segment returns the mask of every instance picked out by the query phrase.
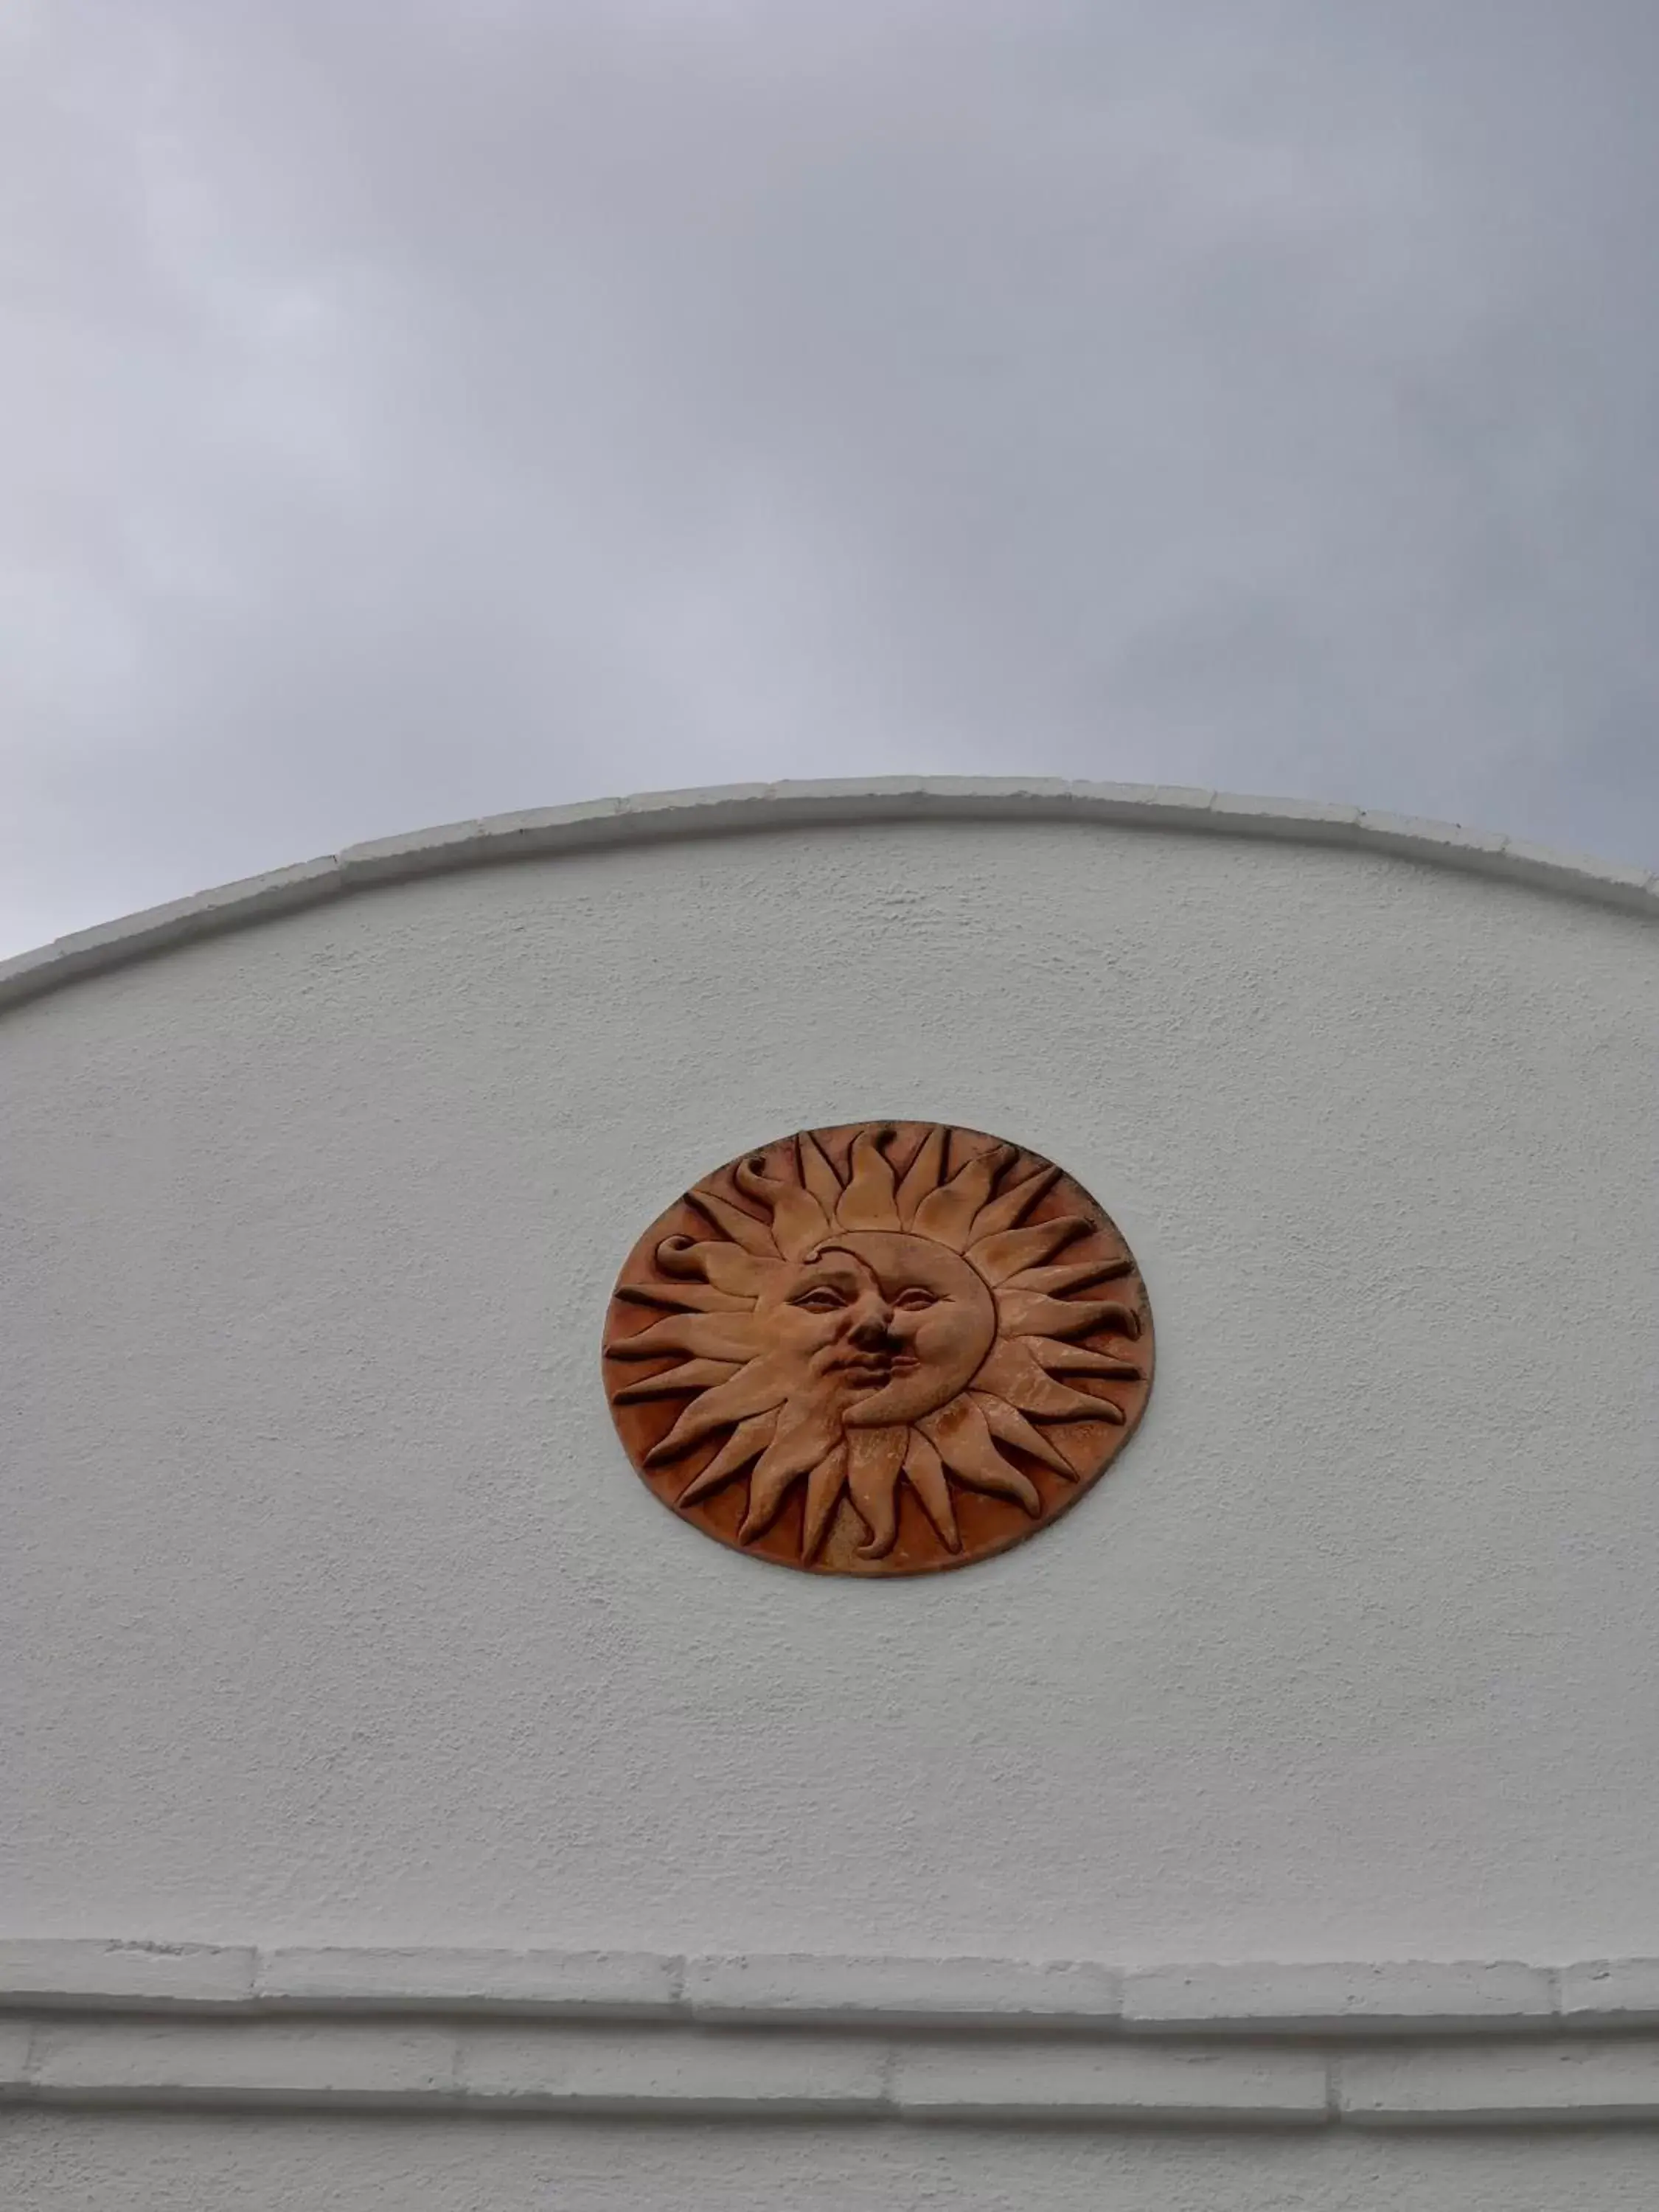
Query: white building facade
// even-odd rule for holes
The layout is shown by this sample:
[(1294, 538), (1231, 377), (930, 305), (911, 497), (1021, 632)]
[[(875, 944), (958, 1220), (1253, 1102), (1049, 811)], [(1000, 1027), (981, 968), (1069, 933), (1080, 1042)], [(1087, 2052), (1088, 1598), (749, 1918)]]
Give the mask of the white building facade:
[[(848, 2212), (938, 2205), (967, 2212), (1631, 2211), (1659, 2199), (1659, 896), (1651, 879), (1449, 830), (1328, 808), (1073, 786), (893, 782), (684, 794), (470, 824), (369, 847), (54, 945), (0, 970), (1, 1458), (0, 2201), (23, 2212), (348, 2205), (374, 2212)], [(793, 1574), (737, 1554), (664, 1511), (627, 1463), (599, 1378), (601, 1321), (623, 1255), (699, 1174), (785, 1133), (887, 1115), (992, 1131), (1062, 1164), (1131, 1241), (1158, 1316), (1158, 1374), (1143, 1425), (1091, 1494), (1024, 1545), (954, 1573), (882, 1581)]]

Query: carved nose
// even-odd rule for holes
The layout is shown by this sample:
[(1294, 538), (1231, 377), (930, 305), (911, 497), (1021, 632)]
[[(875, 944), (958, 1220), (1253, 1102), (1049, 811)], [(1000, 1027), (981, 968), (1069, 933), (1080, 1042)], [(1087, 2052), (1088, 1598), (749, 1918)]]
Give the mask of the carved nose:
[(877, 1350), (885, 1348), (891, 1341), (889, 1326), (890, 1316), (884, 1307), (874, 1315), (867, 1315), (856, 1324), (851, 1333), (851, 1341), (860, 1349)]

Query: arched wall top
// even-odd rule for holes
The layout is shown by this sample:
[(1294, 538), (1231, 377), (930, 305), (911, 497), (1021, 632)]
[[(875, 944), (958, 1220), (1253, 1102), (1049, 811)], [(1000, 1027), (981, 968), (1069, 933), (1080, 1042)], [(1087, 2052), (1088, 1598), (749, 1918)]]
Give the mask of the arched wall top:
[(239, 881), (57, 939), (0, 963), (0, 1009), (171, 947), (368, 889), (459, 868), (702, 836), (893, 822), (1054, 821), (1273, 839), (1377, 853), (1530, 886), (1558, 896), (1659, 917), (1659, 874), (1450, 824), (1329, 804), (1225, 794), (1196, 788), (1022, 779), (890, 778), (726, 786), (626, 797), (462, 822), (355, 845), (334, 854)]

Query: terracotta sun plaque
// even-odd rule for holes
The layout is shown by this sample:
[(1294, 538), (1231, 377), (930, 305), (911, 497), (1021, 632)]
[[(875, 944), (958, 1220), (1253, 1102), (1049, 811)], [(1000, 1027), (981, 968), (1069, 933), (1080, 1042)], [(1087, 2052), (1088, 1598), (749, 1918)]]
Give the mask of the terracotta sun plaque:
[(635, 1468), (665, 1505), (719, 1541), (799, 1570), (866, 1576), (911, 1574), (963, 1565), (1010, 1547), (1064, 1512), (1103, 1472), (1137, 1425), (1151, 1389), (1153, 1334), (1146, 1289), (1125, 1240), (1093, 1198), (1051, 1162), (984, 1133), (934, 1124), (873, 1122), (798, 1133), (706, 1175), (645, 1231), (623, 1267), (607, 1319), (604, 1365), (613, 1417)]

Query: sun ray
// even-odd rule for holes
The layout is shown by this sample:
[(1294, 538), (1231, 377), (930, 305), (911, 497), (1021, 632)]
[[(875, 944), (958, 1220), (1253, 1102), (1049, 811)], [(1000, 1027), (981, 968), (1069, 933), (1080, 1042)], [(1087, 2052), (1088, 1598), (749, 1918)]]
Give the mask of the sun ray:
[(618, 1403), (629, 1403), (659, 1396), (708, 1391), (729, 1382), (741, 1371), (738, 1364), (713, 1359), (697, 1358), (623, 1386), (614, 1394)]
[(972, 1237), (975, 1242), (1014, 1228), (1058, 1176), (1060, 1170), (1053, 1164), (1044, 1164), (988, 1201), (981, 1210), (973, 1224)]
[(675, 1316), (658, 1322), (640, 1331), (612, 1340), (605, 1347), (609, 1356), (623, 1359), (647, 1358), (667, 1353), (688, 1354), (698, 1359), (746, 1363), (763, 1350), (763, 1342), (752, 1314), (714, 1313)]
[(951, 1474), (970, 1488), (1016, 1499), (1032, 1517), (1041, 1512), (1041, 1496), (1030, 1479), (1000, 1455), (982, 1412), (965, 1393), (916, 1424), (933, 1445)]
[(896, 1537), (896, 1486), (904, 1456), (908, 1428), (893, 1425), (877, 1429), (854, 1429), (848, 1434), (847, 1487), (854, 1506), (868, 1531), (868, 1541), (858, 1547), (860, 1558), (879, 1559), (890, 1553)]
[(685, 1196), (735, 1243), (756, 1258), (779, 1258), (779, 1247), (769, 1228), (716, 1193), (696, 1186), (688, 1191)]
[(1116, 1380), (1138, 1381), (1144, 1379), (1142, 1370), (1133, 1363), (1045, 1336), (1025, 1335), (1019, 1340), (1044, 1370), (1050, 1374), (1084, 1373)]
[(619, 1301), (629, 1304), (703, 1313), (746, 1313), (752, 1310), (752, 1299), (740, 1297), (708, 1285), (690, 1283), (671, 1284), (642, 1282), (618, 1284), (616, 1295)]
[(1081, 1216), (1060, 1216), (1024, 1227), (1004, 1231), (974, 1241), (966, 1247), (966, 1256), (994, 1288), (1006, 1281), (1009, 1276), (1044, 1260), (1092, 1225)]
[(681, 1234), (662, 1238), (656, 1249), (657, 1265), (668, 1275), (681, 1279), (700, 1277), (723, 1292), (739, 1297), (750, 1306), (760, 1295), (769, 1276), (783, 1264), (779, 1258), (754, 1255), (731, 1243), (694, 1240)]
[(845, 1487), (848, 1455), (845, 1445), (838, 1446), (824, 1456), (809, 1473), (805, 1502), (802, 1558), (808, 1562), (817, 1556)]
[(1014, 1337), (1037, 1334), (1061, 1338), (1100, 1330), (1133, 1340), (1140, 1335), (1139, 1320), (1132, 1309), (1115, 1302), (1052, 1299), (1039, 1293), (1011, 1291), (1005, 1286), (995, 1293), (1000, 1330), (1005, 1336)]
[(645, 1455), (647, 1466), (657, 1466), (674, 1458), (719, 1427), (781, 1407), (789, 1395), (793, 1381), (787, 1368), (775, 1360), (756, 1361), (726, 1382), (710, 1389), (686, 1408), (668, 1434)]
[(945, 1164), (946, 1132), (941, 1125), (930, 1127), (897, 1188), (896, 1205), (902, 1225), (908, 1230), (913, 1225), (917, 1210), (923, 1200), (939, 1188)]
[(833, 1220), (842, 1193), (842, 1183), (831, 1164), (812, 1134), (804, 1131), (798, 1133), (797, 1146), (803, 1185), (816, 1200), (828, 1219)]
[(1023, 1449), (1069, 1482), (1076, 1480), (1075, 1471), (1054, 1445), (1014, 1407), (994, 1393), (974, 1390), (969, 1395), (981, 1411), (993, 1435), (1001, 1442)]
[(903, 1472), (940, 1539), (953, 1554), (961, 1550), (961, 1540), (947, 1475), (935, 1448), (926, 1436), (915, 1427), (908, 1429)]
[(700, 1501), (737, 1475), (765, 1449), (775, 1432), (778, 1418), (775, 1412), (753, 1416), (739, 1424), (716, 1456), (681, 1492), (677, 1502), (683, 1507)]
[(921, 1200), (913, 1224), (916, 1233), (930, 1237), (959, 1252), (964, 1249), (972, 1234), (975, 1219), (989, 1198), (996, 1177), (1015, 1156), (1013, 1146), (998, 1143), (968, 1160), (947, 1183)]
[(1122, 1426), (1124, 1411), (1110, 1401), (1072, 1389), (1054, 1380), (1042, 1369), (1021, 1340), (1005, 1339), (996, 1345), (975, 1378), (977, 1388), (994, 1391), (1022, 1412), (1046, 1419), (1090, 1419)]
[(1027, 1268), (1006, 1279), (1004, 1287), (1056, 1295), (1134, 1272), (1134, 1262), (1126, 1255), (1097, 1261)]
[(787, 1259), (798, 1261), (830, 1233), (830, 1219), (819, 1202), (799, 1184), (787, 1182), (765, 1172), (763, 1158), (753, 1156), (738, 1163), (733, 1173), (740, 1192), (765, 1204), (770, 1212), (773, 1239)]
[(901, 1224), (896, 1205), (893, 1170), (882, 1148), (894, 1133), (889, 1126), (860, 1129), (851, 1147), (849, 1181), (836, 1207), (836, 1225), (849, 1230), (898, 1231)]
[(811, 1408), (793, 1422), (781, 1421), (773, 1441), (761, 1458), (750, 1480), (747, 1512), (738, 1531), (739, 1540), (746, 1545), (768, 1530), (777, 1517), (787, 1493), (794, 1482), (836, 1449), (839, 1442), (835, 1425), (820, 1408)]

